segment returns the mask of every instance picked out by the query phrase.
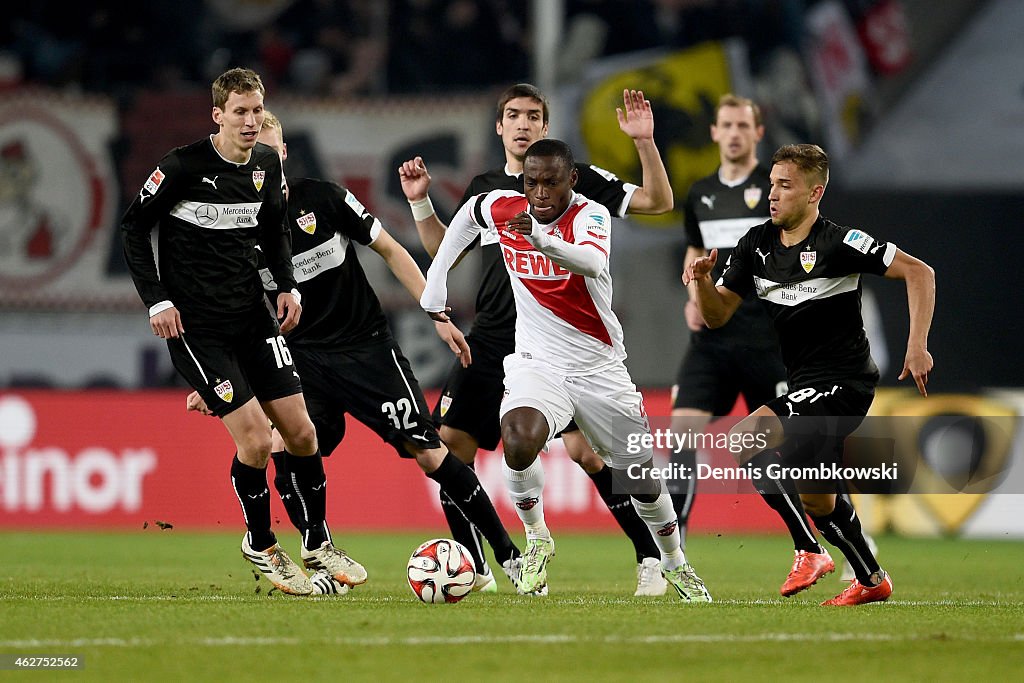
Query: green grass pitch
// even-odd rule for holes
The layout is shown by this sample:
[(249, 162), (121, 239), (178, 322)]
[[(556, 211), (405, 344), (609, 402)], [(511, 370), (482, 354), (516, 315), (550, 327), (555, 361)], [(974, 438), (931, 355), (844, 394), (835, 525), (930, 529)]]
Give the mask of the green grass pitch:
[[(124, 533), (0, 533), (5, 555), (0, 570), (0, 654), (84, 656), (84, 669), (58, 674), (80, 680), (374, 680), (589, 680), (777, 680), (986, 680), (1024, 669), (1024, 542), (879, 538), (881, 560), (893, 577), (896, 591), (888, 603), (851, 608), (823, 608), (818, 605), (843, 587), (834, 574), (795, 598), (782, 599), (777, 592), (791, 562), (791, 549), (781, 536), (694, 535), (687, 553), (716, 600), (712, 605), (685, 605), (673, 596), (634, 599), (635, 568), (627, 542), (620, 536), (556, 534), (557, 554), (550, 566), (548, 598), (516, 597), (502, 575), (498, 595), (473, 595), (456, 605), (426, 605), (416, 601), (405, 581), (405, 561), (419, 542), (443, 533), (359, 534), (334, 539), (367, 567), (371, 580), (347, 595), (308, 599), (268, 593), (269, 583), (256, 577), (238, 551), (241, 534), (200, 534), (152, 528)], [(297, 556), (298, 536), (281, 534), (287, 550)]]

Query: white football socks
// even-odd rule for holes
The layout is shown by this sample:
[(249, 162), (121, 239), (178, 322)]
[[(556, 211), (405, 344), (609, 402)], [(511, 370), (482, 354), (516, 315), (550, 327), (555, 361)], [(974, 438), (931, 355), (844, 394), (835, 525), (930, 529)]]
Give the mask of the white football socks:
[(631, 501), (640, 518), (647, 524), (654, 540), (661, 552), (662, 568), (668, 570), (677, 568), (686, 563), (685, 555), (681, 548), (677, 520), (672, 503), (671, 498), (667, 493), (662, 493), (653, 503), (644, 503), (631, 496)]
[(524, 525), (527, 539), (536, 538), (550, 538), (550, 533), (544, 520), (543, 501), (544, 473), (541, 459), (539, 455), (530, 466), (521, 471), (511, 469), (503, 459), (502, 463), (506, 484), (517, 513)]

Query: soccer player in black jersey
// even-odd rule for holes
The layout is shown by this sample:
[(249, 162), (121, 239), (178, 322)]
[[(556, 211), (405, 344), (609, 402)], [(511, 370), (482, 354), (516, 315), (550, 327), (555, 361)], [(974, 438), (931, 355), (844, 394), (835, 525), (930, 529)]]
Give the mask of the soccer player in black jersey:
[[(492, 547), (495, 557), (515, 584), (518, 574), (519, 549), (513, 544), (473, 470), (449, 452), (441, 442), (415, 375), (393, 336), (378, 299), (359, 263), (355, 243), (368, 246), (382, 258), (396, 277), (418, 302), (426, 280), (413, 259), (350, 191), (331, 182), (306, 178), (289, 178), (286, 184), (287, 204), (286, 222), (292, 237), (294, 273), (303, 302), (303, 318), (288, 336), (290, 352), (304, 383), (304, 396), (323, 454), (328, 457), (344, 439), (346, 413), (371, 428), (402, 457), (413, 459), (457, 506), (456, 510), (482, 531)], [(312, 526), (304, 517), (309, 495), (295, 488), (292, 476), (297, 466), (313, 468), (319, 485), (326, 481), (320, 458), (297, 460), (283, 450), (281, 436), (274, 435), (275, 484), (293, 524), (302, 532), (304, 550), (332, 540), (325, 521)], [(450, 323), (435, 323), (439, 335), (466, 366), (472, 362), (471, 352), (460, 331)], [(282, 124), (268, 111), (258, 139), (286, 158)], [(492, 572), (480, 572), (474, 590), (490, 591), (498, 589)], [(340, 592), (320, 575), (314, 575), (314, 592)], [(263, 270), (265, 287), (273, 294), (279, 289), (271, 270)], [(194, 395), (189, 397), (189, 407), (202, 410)]]
[[(454, 365), (434, 413), (443, 440), (462, 461), (472, 464), (478, 448), (495, 449), (500, 439), (499, 408), (504, 391), (502, 359), (514, 350), (516, 312), (511, 287), (497, 241), (481, 245), (482, 279), (476, 302), (476, 317), (467, 340), (473, 352), (474, 363), (467, 368)], [(621, 130), (633, 139), (641, 162), (644, 185), (637, 187), (598, 167), (577, 163), (578, 182), (575, 190), (608, 208), (614, 218), (627, 214), (661, 214), (673, 207), (672, 189), (653, 136), (654, 125), (650, 102), (645, 100), (641, 91), (625, 90), (623, 108), (616, 111)], [(522, 83), (507, 88), (498, 99), (496, 129), (505, 150), (506, 165), (475, 177), (463, 195), (460, 206), (477, 194), (499, 189), (523, 191), (522, 171), (526, 150), (532, 143), (547, 136), (549, 112), (546, 96), (533, 85)], [(643, 521), (637, 515), (627, 495), (613, 491), (611, 473), (572, 422), (561, 435), (570, 456), (587, 472), (613, 515), (635, 547), (638, 582), (636, 595), (662, 595), (667, 587), (660, 570), (659, 551)], [(428, 194), (430, 177), (421, 157), (405, 161), (399, 170), (403, 191), (410, 202), (421, 240), (433, 258), (445, 233), (445, 226), (434, 212)], [(459, 515), (451, 512), (450, 501), (441, 500), (454, 537), (472, 549), (474, 533)], [(477, 555), (477, 565), (482, 566), (484, 557)]]
[[(730, 323), (719, 329), (709, 329), (701, 317), (691, 283), (684, 313), (691, 336), (672, 390), (672, 429), (677, 433), (700, 432), (712, 418), (728, 415), (741, 393), (749, 406), (760, 406), (786, 391), (786, 373), (769, 319), (752, 293), (746, 297)], [(749, 228), (768, 219), (769, 171), (757, 160), (757, 145), (765, 133), (760, 108), (751, 100), (727, 93), (719, 99), (715, 121), (710, 127), (711, 138), (719, 147), (720, 166), (715, 172), (693, 183), (683, 204), (687, 245), (683, 269), (713, 248), (720, 249), (720, 269), (738, 240)], [(683, 541), (696, 492), (696, 476), (668, 481)], [(680, 471), (696, 472), (696, 451), (682, 450), (671, 454), (671, 461), (686, 468)]]
[[(701, 317), (691, 283), (683, 315), (692, 334), (672, 391), (672, 430), (679, 434), (700, 432), (712, 418), (728, 415), (741, 393), (748, 408), (758, 407), (787, 392), (786, 372), (770, 320), (753, 291), (746, 296), (729, 323), (718, 329), (708, 328)], [(683, 269), (713, 248), (719, 249), (719, 260), (712, 279), (716, 279), (740, 237), (751, 227), (767, 220), (770, 188), (769, 170), (757, 161), (757, 146), (765, 133), (760, 109), (754, 101), (728, 93), (719, 99), (715, 122), (711, 127), (711, 139), (719, 145), (720, 166), (716, 172), (693, 183), (683, 204), (687, 245)], [(793, 570), (780, 591), (789, 596), (807, 587), (806, 581), (821, 578), (808, 572), (804, 554), (822, 552), (805, 516), (786, 506), (776, 506), (793, 539), (795, 556)], [(696, 492), (696, 476), (668, 480), (683, 543)], [(696, 451), (687, 449), (672, 453), (671, 461), (687, 469), (676, 471), (696, 472)], [(844, 485), (841, 494), (852, 504)], [(874, 548), (874, 540), (867, 536), (868, 543)]]
[[(194, 143), (171, 151), (158, 164), (126, 212), (121, 223), (125, 254), (134, 283), (149, 312), (153, 334), (165, 339), (175, 368), (200, 395), (229, 431), (237, 450), (231, 466), (231, 478), (247, 527), (241, 550), (282, 592), (303, 595), (313, 590), (308, 577), (277, 543), (271, 524), (266, 471), (272, 445), (268, 416), (279, 429), (287, 451), (299, 462), (320, 461), (316, 436), (283, 335), (297, 324), (301, 310), (292, 270), (290, 239), (283, 223), (283, 177), (280, 159), (274, 150), (256, 141), (263, 122), (265, 90), (259, 75), (248, 69), (231, 69), (214, 80), (212, 117), (219, 132)], [(281, 288), (274, 305), (281, 328), (267, 309), (257, 262), (257, 245)], [(159, 269), (149, 237), (154, 227), (159, 227)], [(330, 548), (316, 554), (334, 554)]]
[[(694, 260), (683, 275), (684, 284), (693, 283), (701, 314), (709, 327), (721, 327), (731, 318), (749, 291), (754, 290), (774, 322), (788, 374), (790, 392), (759, 407), (733, 429), (736, 437), (764, 437), (767, 449), (740, 453), (740, 461), (763, 475), (755, 479), (759, 491), (775, 490), (774, 498), (798, 509), (802, 504), (824, 538), (842, 551), (855, 570), (856, 578), (845, 591), (822, 604), (846, 606), (886, 600), (892, 593), (892, 579), (879, 566), (864, 537), (857, 514), (841, 496), (820, 490), (798, 492), (784, 480), (770, 478), (770, 465), (828, 461), (841, 454), (843, 441), (859, 424), (869, 409), (880, 376), (871, 356), (860, 310), (860, 273), (869, 273), (906, 281), (910, 320), (907, 350), (899, 380), (912, 376), (922, 397), (927, 395), (926, 383), (934, 362), (926, 346), (935, 303), (935, 274), (928, 265), (898, 249), (894, 244), (876, 240), (861, 230), (841, 227), (820, 215), (819, 204), (828, 181), (828, 157), (818, 145), (785, 145), (772, 156), (770, 220), (751, 229), (736, 245), (716, 286), (711, 276), (719, 251)], [(805, 562), (821, 575), (833, 563), (824, 550), (820, 553), (806, 553)]]

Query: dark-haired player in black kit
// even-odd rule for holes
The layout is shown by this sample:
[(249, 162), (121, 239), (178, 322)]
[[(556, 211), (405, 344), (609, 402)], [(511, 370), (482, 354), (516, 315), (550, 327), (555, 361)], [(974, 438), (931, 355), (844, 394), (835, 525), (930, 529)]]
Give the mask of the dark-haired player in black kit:
[[(434, 414), (444, 443), (464, 462), (472, 463), (479, 448), (494, 450), (500, 441), (499, 409), (504, 390), (503, 358), (514, 351), (516, 313), (512, 290), (497, 240), (480, 245), (483, 273), (476, 303), (476, 317), (467, 339), (473, 352), (474, 364), (467, 368), (453, 367)], [(614, 218), (627, 214), (661, 214), (673, 207), (672, 188), (653, 137), (654, 124), (650, 101), (645, 100), (642, 92), (628, 90), (624, 92), (624, 107), (616, 111), (621, 130), (634, 140), (642, 167), (643, 185), (639, 187), (623, 181), (604, 169), (577, 163), (578, 181), (574, 190), (607, 207)], [(496, 129), (505, 150), (506, 165), (474, 177), (458, 206), (478, 194), (501, 189), (523, 192), (523, 162), (528, 146), (547, 135), (549, 112), (546, 96), (533, 85), (522, 83), (507, 88), (498, 99)], [(635, 546), (638, 583), (635, 595), (663, 595), (668, 587), (661, 573), (660, 554), (645, 523), (638, 517), (627, 494), (613, 492), (611, 473), (572, 422), (561, 435), (568, 453), (589, 475), (612, 514)], [(405, 161), (399, 169), (403, 191), (410, 203), (422, 242), (433, 258), (447, 229), (434, 212), (428, 195), (430, 177), (421, 157)], [(473, 549), (478, 568), (486, 566), (474, 533), (451, 508), (451, 502), (441, 499), (454, 538)]]
[[(281, 592), (303, 595), (313, 591), (308, 577), (277, 543), (272, 529), (266, 471), (272, 445), (268, 417), (278, 427), (286, 449), (296, 461), (319, 462), (317, 438), (282, 334), (297, 325), (301, 309), (292, 270), (289, 234), (283, 226), (283, 177), (280, 159), (274, 150), (256, 141), (263, 122), (265, 89), (258, 74), (248, 69), (231, 69), (214, 80), (212, 118), (218, 126), (217, 134), (169, 152), (153, 171), (126, 212), (121, 224), (125, 255), (134, 283), (149, 312), (153, 333), (166, 340), (174, 366), (228, 428), (237, 450), (231, 466), (232, 486), (241, 504), (247, 528), (241, 551)], [(268, 311), (257, 265), (257, 245), (261, 248), (269, 268), (281, 286), (275, 303), (281, 329)], [(313, 554), (327, 560), (341, 553), (327, 543)], [(152, 228), (159, 226), (159, 270), (150, 239)]]
[[(799, 495), (786, 481), (771, 478), (769, 465), (831, 462), (842, 453), (843, 441), (867, 415), (880, 375), (872, 359), (860, 311), (861, 273), (869, 273), (906, 281), (910, 320), (907, 350), (900, 380), (911, 375), (923, 397), (933, 361), (926, 344), (935, 304), (935, 274), (928, 265), (898, 249), (894, 244), (879, 241), (860, 230), (841, 227), (820, 215), (818, 206), (828, 181), (828, 157), (819, 146), (804, 144), (783, 146), (772, 157), (770, 204), (771, 220), (750, 230), (736, 245), (716, 286), (711, 276), (719, 251), (693, 261), (682, 276), (684, 284), (694, 283), (699, 310), (710, 328), (726, 324), (748, 292), (754, 289), (774, 322), (788, 374), (790, 392), (759, 407), (734, 428), (730, 438), (766, 439), (767, 449), (740, 453), (740, 462), (763, 474), (755, 482), (760, 490), (777, 489), (775, 497), (800, 510), (806, 509), (824, 538), (843, 552), (857, 575), (849, 587), (823, 605), (848, 606), (886, 600), (893, 591), (891, 578), (879, 566), (865, 539), (855, 510), (842, 498), (831, 492), (803, 490)], [(820, 571), (833, 564), (825, 551), (807, 559)]]
[[(677, 433), (700, 432), (712, 418), (728, 415), (741, 393), (749, 406), (760, 406), (786, 391), (786, 371), (779, 354), (777, 339), (766, 314), (752, 293), (745, 298), (728, 325), (718, 329), (708, 329), (700, 315), (691, 283), (684, 313), (691, 336), (672, 391), (672, 429)], [(719, 147), (720, 166), (716, 172), (693, 183), (683, 204), (687, 246), (683, 269), (711, 249), (720, 249), (719, 271), (737, 242), (749, 228), (768, 219), (769, 171), (757, 160), (757, 145), (765, 133), (760, 108), (751, 100), (727, 93), (719, 99), (715, 121), (711, 126), (711, 138)], [(696, 492), (696, 475), (668, 481), (683, 543)], [(671, 462), (687, 468), (679, 471), (696, 472), (696, 451), (687, 449), (671, 453)], [(805, 542), (809, 533), (799, 531), (794, 538)], [(801, 518), (804, 530), (808, 524)]]
[[(417, 301), (424, 287), (424, 277), (412, 257), (350, 191), (331, 182), (306, 178), (290, 178), (287, 182), (287, 223), (292, 236), (294, 272), (304, 304), (302, 320), (288, 335), (289, 349), (305, 386), (304, 397), (323, 454), (328, 457), (344, 439), (346, 413), (371, 428), (402, 457), (411, 459), (457, 503), (457, 510), (483, 532), (506, 573), (516, 586), (520, 553), (507, 534), (474, 471), (443, 447), (415, 375), (393, 336), (378, 299), (360, 265), (354, 243), (368, 246), (383, 258), (394, 275)], [(293, 523), (302, 532), (305, 549), (332, 539), (325, 522), (312, 526), (304, 519), (304, 496), (292, 486), (292, 473), (299, 462), (281, 450), (281, 438), (275, 435), (275, 484)], [(268, 111), (258, 140), (287, 158), (281, 122)], [(452, 324), (435, 323), (438, 333), (465, 365), (471, 364), (470, 350), (461, 333)], [(313, 579), (315, 593), (342, 591), (318, 574)], [(475, 590), (497, 590), (493, 574), (479, 574)], [(264, 271), (265, 285), (271, 293), (279, 289), (272, 271)], [(326, 481), (319, 456), (316, 460), (318, 483)], [(203, 411), (193, 394), (187, 406)]]

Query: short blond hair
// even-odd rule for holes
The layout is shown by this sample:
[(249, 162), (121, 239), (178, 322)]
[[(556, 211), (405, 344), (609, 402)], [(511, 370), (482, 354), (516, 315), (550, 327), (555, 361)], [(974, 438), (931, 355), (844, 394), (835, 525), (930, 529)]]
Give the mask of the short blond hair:
[(279, 118), (270, 111), (271, 110), (263, 109), (264, 119), (263, 126), (276, 129), (282, 141), (284, 137), (283, 132), (283, 127)]

